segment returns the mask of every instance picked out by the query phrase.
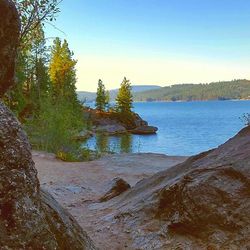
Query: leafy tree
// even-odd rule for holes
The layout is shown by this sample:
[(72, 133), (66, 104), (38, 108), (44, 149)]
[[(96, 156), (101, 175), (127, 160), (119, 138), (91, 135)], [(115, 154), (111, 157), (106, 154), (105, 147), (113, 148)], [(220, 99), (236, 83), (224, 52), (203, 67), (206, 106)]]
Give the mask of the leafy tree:
[(116, 108), (118, 112), (126, 114), (130, 114), (132, 112), (131, 110), (133, 107), (133, 102), (132, 89), (130, 81), (125, 78), (127, 77), (124, 77), (123, 82), (122, 82), (116, 98)]
[(105, 87), (101, 79), (99, 79), (98, 84), (98, 86), (96, 96), (96, 103), (95, 105), (97, 110), (101, 111), (105, 111), (106, 107), (108, 106), (109, 100), (109, 92), (105, 90)]
[(46, 23), (55, 20), (56, 14), (60, 11), (58, 7), (61, 1), (62, 0), (13, 0), (16, 6), (20, 16), (21, 24), (20, 47), (22, 48), (27, 47), (29, 43), (33, 36), (33, 32), (40, 26), (43, 26), (45, 22)]

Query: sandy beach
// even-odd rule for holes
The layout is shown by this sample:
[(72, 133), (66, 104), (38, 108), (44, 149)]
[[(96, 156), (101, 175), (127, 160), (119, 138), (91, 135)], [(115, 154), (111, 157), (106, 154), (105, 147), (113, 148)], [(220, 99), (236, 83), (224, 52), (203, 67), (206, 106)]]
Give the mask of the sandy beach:
[(164, 170), (184, 161), (187, 157), (182, 157), (168, 156), (160, 154), (143, 153), (137, 154), (129, 154), (109, 155), (94, 161), (78, 163), (68, 163), (55, 159), (54, 155), (41, 152), (33, 152), (33, 159), (35, 162), (41, 187), (49, 191), (57, 201), (73, 215), (81, 226), (86, 230), (89, 235), (100, 249), (132, 249), (132, 239), (129, 231), (118, 224), (112, 224), (112, 221), (105, 216), (111, 213), (110, 209), (96, 209), (96, 207), (100, 208), (104, 203), (100, 204), (98, 200), (103, 193), (106, 186), (116, 177), (122, 178), (133, 187), (138, 181), (151, 176), (157, 172)]

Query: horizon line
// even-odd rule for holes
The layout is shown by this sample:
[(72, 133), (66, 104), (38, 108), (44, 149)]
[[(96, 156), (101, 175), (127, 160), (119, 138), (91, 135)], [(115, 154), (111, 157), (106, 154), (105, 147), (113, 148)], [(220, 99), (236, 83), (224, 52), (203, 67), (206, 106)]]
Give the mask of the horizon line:
[[(243, 78), (238, 78), (240, 79), (225, 80), (221, 80), (209, 82), (205, 82), (189, 83), (176, 83), (167, 85), (157, 84), (132, 84), (130, 85), (134, 87), (137, 86), (156, 86), (161, 88), (168, 87), (175, 85), (187, 85), (194, 84), (192, 85), (199, 84), (205, 84), (218, 83), (225, 82), (242, 81), (250, 81), (249, 79)], [(79, 90), (78, 89), (75, 91), (80, 92), (84, 92), (95, 93), (96, 91)], [(119, 88), (118, 86), (117, 88), (107, 89), (107, 91), (109, 91), (118, 90)], [(97, 87), (97, 84), (96, 85)]]

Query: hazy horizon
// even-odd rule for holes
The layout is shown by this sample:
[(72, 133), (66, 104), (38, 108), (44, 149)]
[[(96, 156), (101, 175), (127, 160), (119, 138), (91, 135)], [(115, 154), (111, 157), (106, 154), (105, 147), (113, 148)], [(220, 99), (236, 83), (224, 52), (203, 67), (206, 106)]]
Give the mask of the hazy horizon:
[[(204, 82), (190, 83), (192, 82), (188, 83), (189, 82), (183, 83), (178, 83), (164, 84), (166, 85), (162, 84), (133, 84), (133, 82), (131, 86), (135, 87), (140, 86), (158, 86), (163, 88), (164, 87), (168, 87), (174, 85), (191, 84), (209, 84), (215, 82), (230, 82), (236, 80), (245, 80), (250, 81), (247, 79), (233, 79), (229, 80), (221, 80), (210, 82)], [(92, 90), (94, 91), (90, 91), (83, 89), (77, 89), (77, 92), (90, 92), (95, 93), (96, 91), (96, 89)], [(120, 86), (118, 83), (117, 87), (111, 88), (107, 88), (108, 91), (117, 90), (118, 90)], [(97, 85), (96, 83), (96, 87), (97, 89)]]
[(57, 36), (67, 39), (70, 47), (78, 61), (77, 68), (77, 74), (78, 80), (77, 89), (92, 92), (96, 90), (98, 79), (102, 79), (108, 90), (118, 87), (125, 75), (133, 84), (154, 85), (168, 86), (177, 83), (207, 83), (221, 80), (244, 79), (250, 79), (250, 15), (249, 11), (250, 3), (242, 0), (202, 1), (194, 0), (186, 1), (182, 0), (178, 1), (146, 0), (142, 2), (138, 0), (109, 0), (105, 1), (97, 0), (77, 0), (73, 1), (65, 0), (60, 4), (61, 12), (58, 16), (57, 21), (53, 23), (56, 27), (64, 32), (63, 33), (50, 26), (46, 26), (46, 37), (53, 37)]

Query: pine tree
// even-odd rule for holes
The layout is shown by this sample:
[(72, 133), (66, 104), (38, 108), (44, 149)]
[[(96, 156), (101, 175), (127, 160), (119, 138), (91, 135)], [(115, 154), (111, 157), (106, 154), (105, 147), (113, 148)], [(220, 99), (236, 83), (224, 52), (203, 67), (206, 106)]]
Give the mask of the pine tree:
[(32, 37), (27, 45), (18, 51), (18, 55), (16, 67), (16, 73), (17, 85), (6, 93), (5, 101), (10, 108), (14, 111), (21, 121), (29, 116), (34, 113), (38, 106), (40, 98), (43, 94), (47, 92), (49, 85), (49, 81), (47, 65), (48, 59), (48, 51), (45, 40), (43, 28), (41, 25), (38, 25), (35, 30), (32, 31)]
[(73, 101), (77, 102), (76, 87), (75, 88), (76, 80), (76, 71), (75, 66), (77, 61), (73, 59), (73, 53), (69, 50), (68, 44), (66, 40), (62, 43), (60, 39), (56, 38), (52, 47), (51, 54), (51, 59), (49, 67), (49, 73), (55, 98), (64, 98)]
[(125, 78), (127, 77), (124, 77), (123, 81), (121, 84), (116, 100), (116, 107), (117, 111), (126, 115), (127, 114), (131, 114), (132, 111), (131, 110), (133, 107), (133, 102), (132, 89), (130, 81)]
[(105, 111), (105, 110), (107, 107), (109, 103), (109, 92), (105, 90), (105, 87), (101, 79), (99, 79), (98, 84), (98, 86), (96, 96), (96, 103), (95, 105), (97, 110), (101, 111)]
[(37, 107), (38, 101), (41, 101), (41, 98), (47, 96), (51, 85), (48, 73), (49, 49), (46, 45), (45, 37), (44, 32), (41, 25), (40, 25), (34, 35), (34, 42), (33, 40), (32, 45), (31, 52), (32, 56), (30, 64), (32, 65), (31, 75), (32, 82), (31, 80), (30, 87), (29, 102), (32, 103), (32, 106)]
[(106, 105), (106, 110), (108, 110), (109, 112), (110, 106), (110, 92), (107, 90), (105, 93), (105, 98), (106, 102), (105, 107)]

